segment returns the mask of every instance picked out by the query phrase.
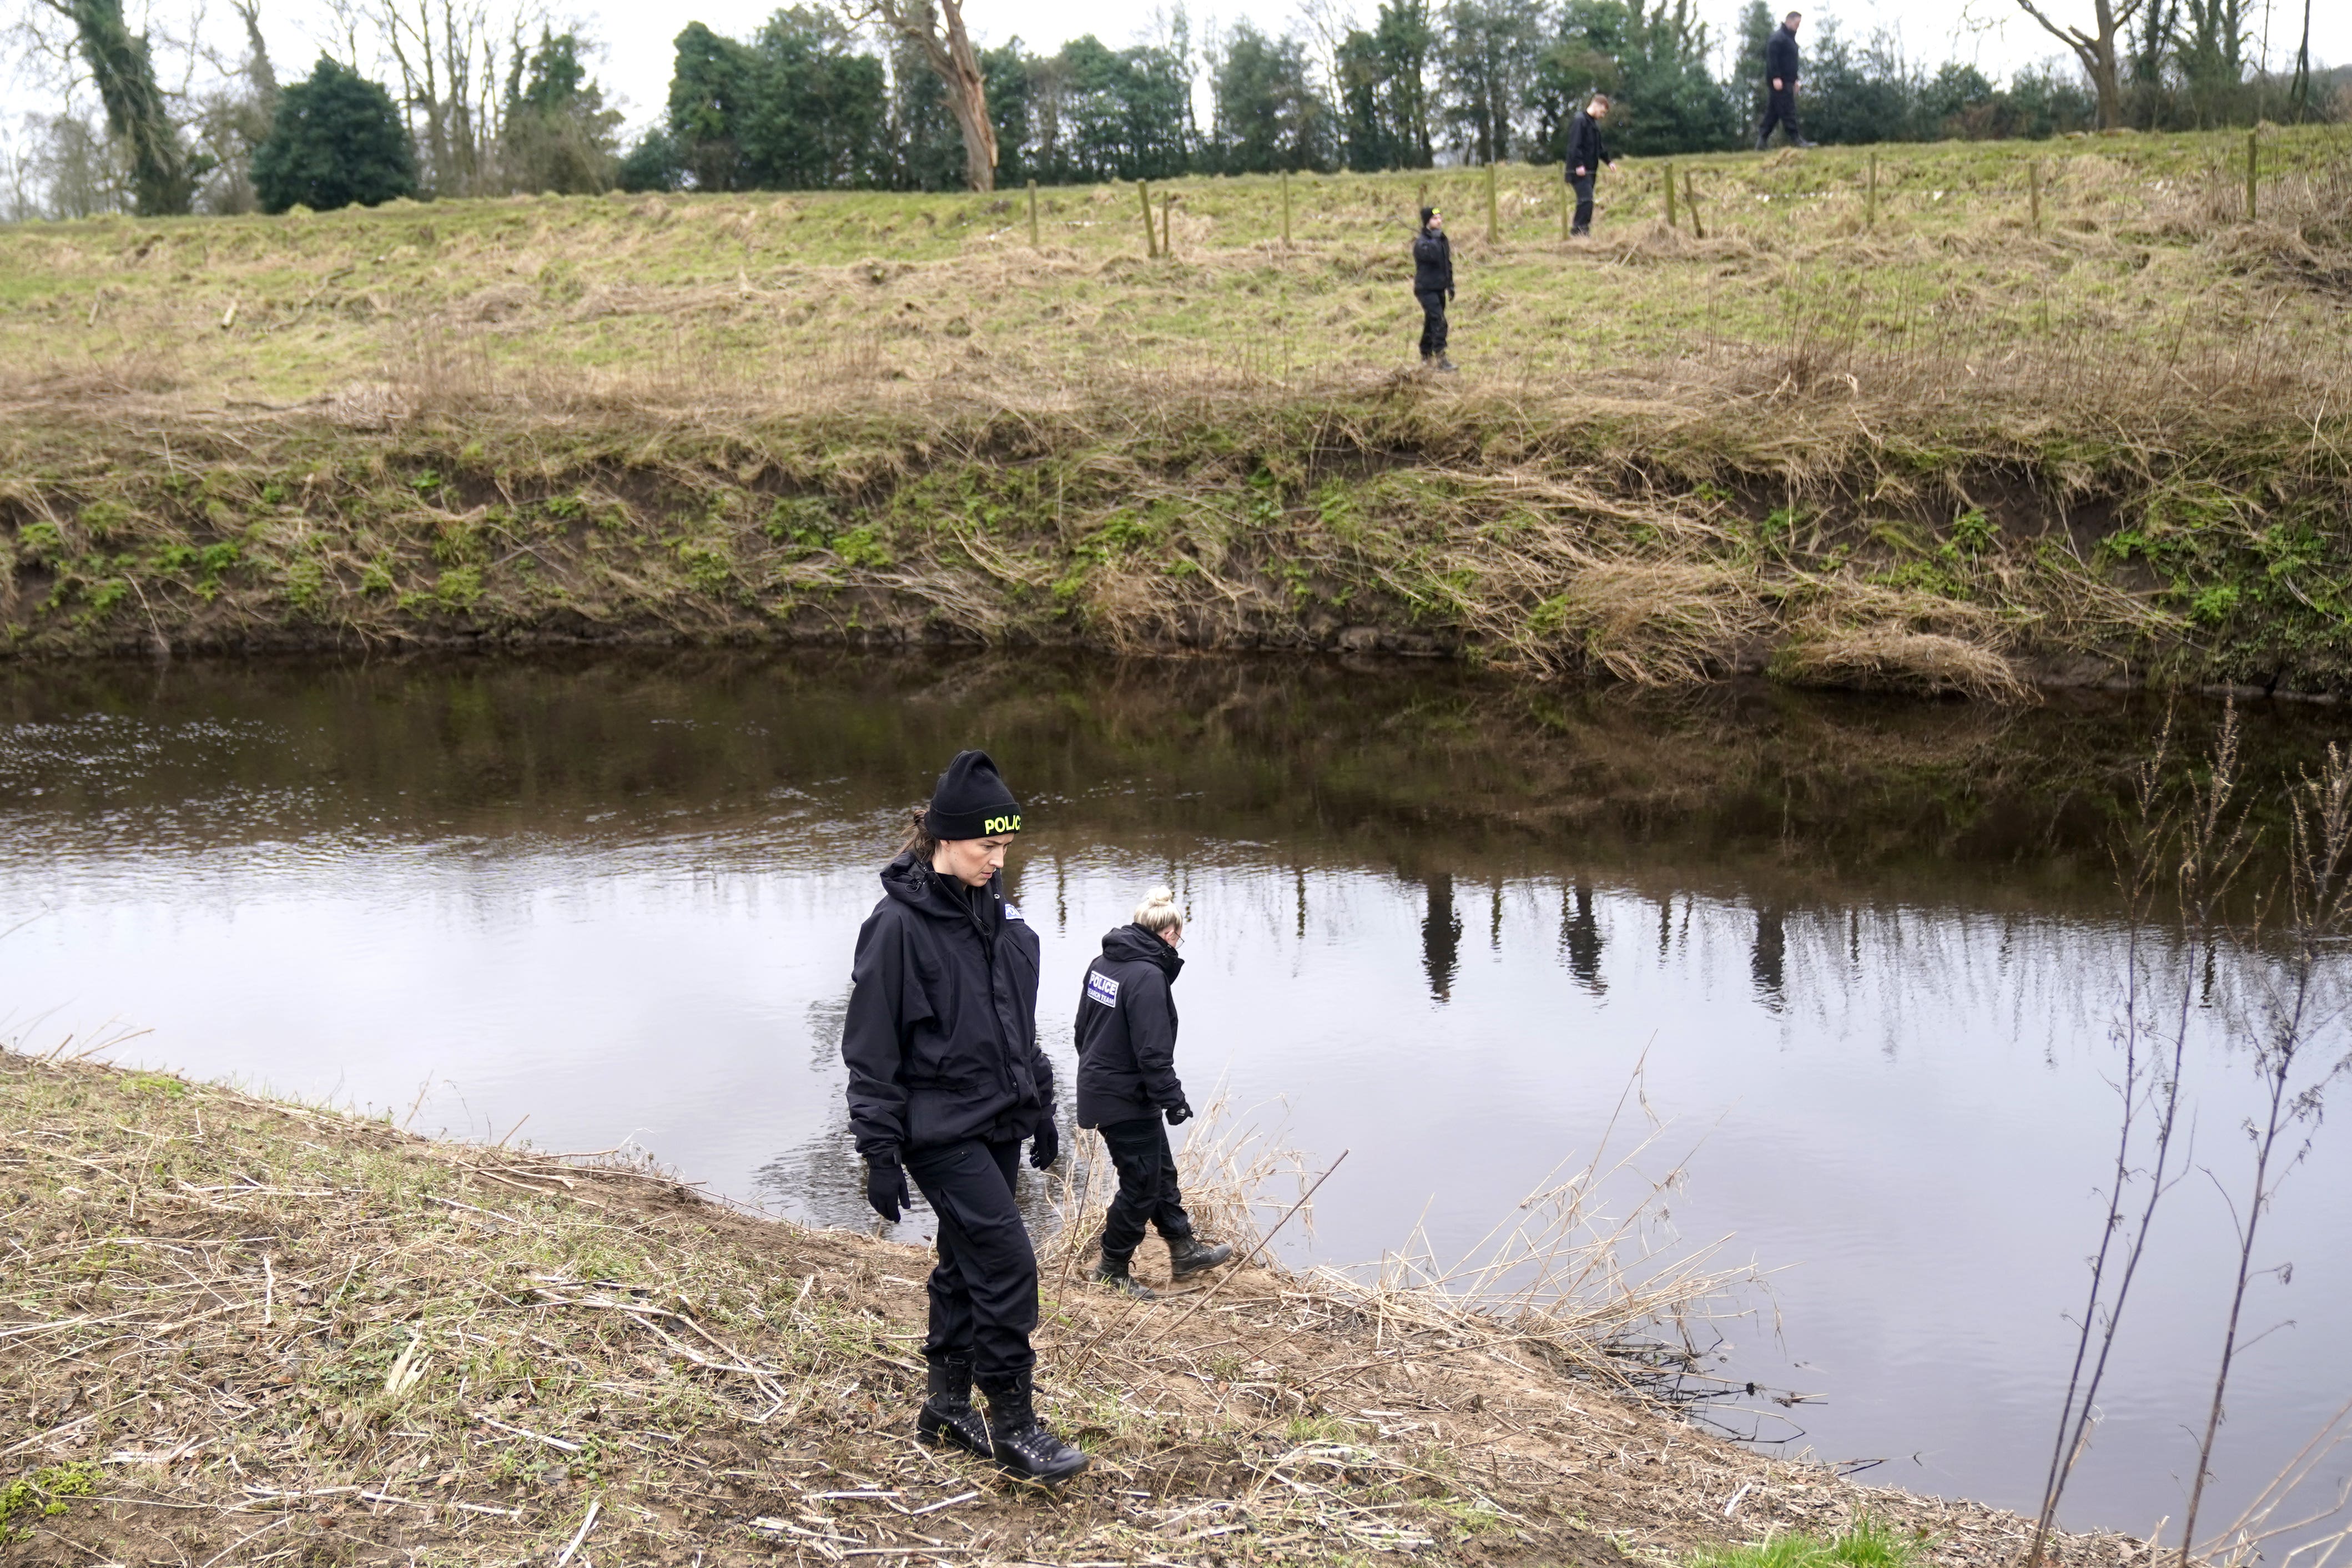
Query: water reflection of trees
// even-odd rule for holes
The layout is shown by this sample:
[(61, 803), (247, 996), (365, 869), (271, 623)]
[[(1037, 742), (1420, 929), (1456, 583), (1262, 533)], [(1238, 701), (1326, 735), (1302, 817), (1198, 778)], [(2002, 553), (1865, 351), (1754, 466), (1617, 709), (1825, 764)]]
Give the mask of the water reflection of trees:
[[(1671, 701), (1623, 691), (1531, 687), (1449, 667), (1367, 667), (1299, 659), (1118, 663), (1025, 656), (700, 653), (635, 657), (47, 667), (0, 669), (0, 792), (14, 829), (56, 843), (154, 836), (190, 845), (321, 833), (553, 835), (596, 846), (705, 832), (715, 865), (803, 854), (868, 858), (887, 851), (894, 811), (923, 794), (946, 755), (975, 741), (999, 751), (1033, 809), (1041, 841), (1121, 843), (1176, 862), (1207, 842), (1271, 845), (1289, 863), (1362, 865), (1483, 882), (1544, 869), (1568, 852), (1594, 873), (1648, 875), (1671, 866), (1677, 886), (1762, 891), (1790, 906), (1899, 879), (1910, 896), (2103, 904), (2106, 846), (2128, 768), (2160, 716), (2152, 700), (2064, 697), (2027, 711), (1883, 702), (1736, 686)], [(2326, 716), (2269, 708), (2247, 730), (2250, 770), (2307, 757), (2326, 731)]]

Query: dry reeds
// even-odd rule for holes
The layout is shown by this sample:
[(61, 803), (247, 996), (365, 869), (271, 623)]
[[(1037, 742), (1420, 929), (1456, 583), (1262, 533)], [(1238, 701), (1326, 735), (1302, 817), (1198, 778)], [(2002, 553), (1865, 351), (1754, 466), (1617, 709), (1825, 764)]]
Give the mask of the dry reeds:
[[(0, 1053), (0, 1179), (16, 1240), (0, 1325), (0, 1396), (17, 1422), (0, 1440), (11, 1562), (48, 1568), (100, 1561), (275, 1562), (302, 1552), (487, 1564), (529, 1560), (679, 1562), (725, 1555), (1207, 1564), (1239, 1555), (1412, 1549), (1432, 1562), (1488, 1562), (1497, 1543), (1540, 1559), (1585, 1558), (1604, 1534), (1630, 1549), (1673, 1557), (1761, 1527), (1829, 1527), (1864, 1511), (1933, 1537), (1925, 1560), (1944, 1568), (1996, 1568), (2021, 1536), (2020, 1521), (1975, 1506), (1865, 1490), (1821, 1469), (1744, 1451), (1554, 1367), (1551, 1352), (1586, 1332), (1557, 1305), (1610, 1270), (1581, 1243), (1504, 1269), (1526, 1311), (1508, 1320), (1478, 1315), (1426, 1279), (1355, 1284), (1253, 1267), (1150, 1305), (1047, 1279), (1041, 1387), (1050, 1418), (1094, 1453), (1095, 1467), (1057, 1502), (906, 1436), (920, 1387), (923, 1253), (858, 1236), (808, 1230), (713, 1205), (639, 1160), (431, 1144), (360, 1116), (279, 1103), (168, 1077)], [(2061, 1539), (2067, 1568), (2115, 1562), (2114, 1541)], [(1544, 1224), (1594, 1208), (1555, 1191)], [(1266, 1168), (1227, 1144), (1227, 1169)]]

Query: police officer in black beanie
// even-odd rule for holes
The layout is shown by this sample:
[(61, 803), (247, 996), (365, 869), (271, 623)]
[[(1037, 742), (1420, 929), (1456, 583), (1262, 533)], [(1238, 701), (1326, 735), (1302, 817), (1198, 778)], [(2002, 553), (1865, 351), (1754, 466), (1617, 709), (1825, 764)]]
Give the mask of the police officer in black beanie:
[[(908, 1201), (908, 1174), (938, 1218), (938, 1263), (929, 1278), (928, 1396), (916, 1422), (920, 1439), (957, 1445), (1026, 1479), (1058, 1482), (1087, 1468), (1087, 1455), (1058, 1439), (1034, 1415), (1033, 1333), (1039, 1318), (1036, 1257), (1013, 1197), (1020, 1141), (1032, 1138), (1031, 1165), (1044, 1170), (1058, 1157), (1052, 1071), (1036, 1040), (1039, 940), (1001, 894), (1005, 849), (1022, 829), (1022, 810), (986, 752), (963, 750), (950, 763), (928, 807), (916, 809), (902, 852), (881, 873), (884, 894), (858, 934), (843, 1044), (852, 1132), (867, 1166), (867, 1199), (883, 1218), (896, 1223)], [(975, 1381), (989, 1401), (985, 1422), (970, 1402)]]
[(1412, 250), (1415, 267), (1414, 294), (1424, 312), (1424, 325), (1419, 343), (1423, 366), (1451, 373), (1457, 369), (1446, 355), (1448, 340), (1447, 302), (1455, 295), (1450, 245), (1444, 229), (1442, 215), (1435, 208), (1421, 208), (1421, 225)]

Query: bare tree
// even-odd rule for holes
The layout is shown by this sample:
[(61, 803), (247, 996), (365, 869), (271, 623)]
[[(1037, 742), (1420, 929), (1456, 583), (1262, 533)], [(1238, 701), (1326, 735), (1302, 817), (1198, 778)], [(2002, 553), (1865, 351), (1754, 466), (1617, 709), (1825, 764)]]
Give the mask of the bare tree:
[(549, 23), (546, 6), (536, 0), (518, 0), (494, 10), (495, 0), (329, 0), (336, 32), (345, 43), (352, 68), (369, 73), (378, 62), (360, 57), (370, 44), (399, 78), (399, 97), (418, 148), (425, 187), (442, 196), (494, 193), (506, 188), (497, 155), (503, 130), (502, 81), (520, 65), (530, 37)]
[[(2332, 744), (2316, 777), (2306, 776), (2292, 793), (2288, 822), (2290, 852), (2280, 930), (2285, 947), (2281, 972), (2271, 985), (2252, 1038), (2254, 1070), (2263, 1091), (2263, 1113), (2242, 1125), (2254, 1156), (2242, 1209), (2232, 1201), (2239, 1252), (2219, 1364), (2183, 1524), (2178, 1568), (2189, 1568), (2195, 1529), (2225, 1407), (2225, 1396), (2241, 1338), (2260, 1224), (2286, 1176), (2307, 1157), (2329, 1085), (2352, 1067), (2352, 1051), (2343, 1051), (2345, 1009), (2337, 967), (2352, 918), (2352, 757)], [(2292, 1278), (2291, 1262), (2268, 1270), (2284, 1284)]]
[(993, 191), (998, 154), (994, 129), (989, 114), (983, 78), (964, 22), (960, 0), (858, 0), (847, 11), (853, 20), (878, 26), (919, 47), (929, 68), (940, 79), (965, 146), (968, 187), (976, 192)]
[[(2236, 800), (2237, 715), (2228, 708), (2204, 779), (2189, 781), (2185, 804), (2169, 800), (2172, 718), (2134, 775), (2135, 819), (2114, 861), (2128, 932), (2124, 994), (2119, 1019), (2121, 1123), (2099, 1245), (2091, 1259), (2089, 1288), (2041, 1505), (2025, 1563), (2040, 1568), (2065, 1489), (2090, 1440), (2099, 1394), (2158, 1207), (2183, 1172), (2171, 1160), (2185, 1059), (2198, 1009), (2200, 971), (2219, 952), (2224, 933), (2224, 903), (2252, 846)], [(2135, 1215), (2126, 1196), (2135, 1181), (2146, 1184)], [(2150, 954), (2159, 934), (2171, 937), (2161, 955)], [(2168, 971), (2169, 990), (2158, 991), (2150, 982)]]
[(2049, 33), (2066, 45), (2082, 64), (2094, 87), (2100, 129), (2116, 129), (2122, 124), (2122, 98), (2118, 40), (2121, 35), (2147, 0), (2091, 0), (2093, 25), (2090, 29), (2057, 22), (2033, 0), (2016, 0), (2021, 9)]

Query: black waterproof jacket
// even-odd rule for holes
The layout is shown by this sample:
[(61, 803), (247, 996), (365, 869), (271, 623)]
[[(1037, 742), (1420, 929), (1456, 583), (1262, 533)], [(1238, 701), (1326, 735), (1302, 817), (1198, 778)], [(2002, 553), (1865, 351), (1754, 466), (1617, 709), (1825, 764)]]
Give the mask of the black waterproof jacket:
[(885, 894), (858, 933), (842, 1050), (848, 1071), (847, 1103), (856, 1148), (868, 1158), (978, 1136), (1002, 1141), (1028, 1136), (1053, 1115), (1053, 1069), (1038, 1047), (1035, 1022), (1040, 947), (1037, 936), (1002, 895), (1001, 878), (980, 889), (967, 889), (908, 853), (880, 873)]
[(1597, 173), (1601, 165), (1612, 161), (1601, 139), (1599, 126), (1587, 110), (1580, 110), (1573, 118), (1570, 131), (1565, 167), (1570, 178), (1580, 167), (1588, 174)]
[(1450, 291), (1454, 287), (1449, 240), (1444, 232), (1423, 228), (1412, 246), (1415, 267), (1414, 290), (1416, 294)]
[(1769, 90), (1772, 78), (1778, 78), (1791, 88), (1800, 77), (1800, 56), (1797, 37), (1783, 24), (1770, 33), (1767, 48), (1766, 85)]
[(1077, 1124), (1086, 1128), (1150, 1117), (1186, 1102), (1172, 1063), (1179, 1022), (1171, 988), (1183, 966), (1179, 953), (1158, 935), (1138, 925), (1126, 925), (1105, 935), (1102, 953), (1091, 962), (1082, 986), (1075, 1032), (1079, 1061), (1076, 1076)]

